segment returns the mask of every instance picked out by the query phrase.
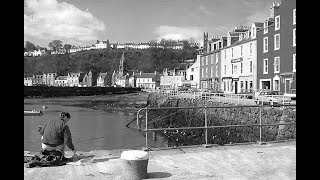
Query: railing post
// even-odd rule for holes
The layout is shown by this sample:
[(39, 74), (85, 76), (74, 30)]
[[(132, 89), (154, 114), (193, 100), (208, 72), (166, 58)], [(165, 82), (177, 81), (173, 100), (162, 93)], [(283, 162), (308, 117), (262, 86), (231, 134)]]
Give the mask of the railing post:
[(260, 109), (259, 116), (260, 120), (259, 121), (259, 132), (260, 130), (259, 139), (259, 145), (263, 145), (267, 143), (262, 142), (262, 109), (263, 105), (264, 104), (260, 105)]
[(145, 140), (146, 145), (146, 149), (148, 149), (148, 108), (146, 108), (146, 117), (145, 115), (146, 119), (146, 124), (145, 131), (146, 135), (145, 133), (146, 137), (146, 142)]
[(204, 109), (205, 117), (205, 147), (209, 146), (208, 145), (208, 129), (207, 114), (207, 106), (206, 104)]

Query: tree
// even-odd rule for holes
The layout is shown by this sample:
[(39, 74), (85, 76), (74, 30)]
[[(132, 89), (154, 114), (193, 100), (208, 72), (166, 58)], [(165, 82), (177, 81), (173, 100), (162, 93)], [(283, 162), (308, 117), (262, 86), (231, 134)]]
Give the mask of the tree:
[(64, 44), (64, 46), (63, 46), (66, 51), (67, 54), (70, 50), (72, 46), (73, 45), (68, 44)]
[(58, 51), (61, 47), (62, 49), (62, 41), (60, 40), (54, 40), (50, 42), (48, 46), (54, 51)]
[(29, 51), (33, 51), (37, 49), (36, 48), (34, 44), (28, 41), (27, 40), (25, 44), (25, 48), (29, 53)]

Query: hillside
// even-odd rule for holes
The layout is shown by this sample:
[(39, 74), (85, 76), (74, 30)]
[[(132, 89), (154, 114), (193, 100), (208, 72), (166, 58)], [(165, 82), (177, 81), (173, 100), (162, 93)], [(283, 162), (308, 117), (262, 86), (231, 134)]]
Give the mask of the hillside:
[(24, 74), (29, 76), (33, 74), (40, 74), (44, 73), (55, 72), (59, 75), (65, 75), (69, 72), (79, 72), (77, 71), (87, 72), (90, 70), (94, 72), (107, 72), (111, 75), (114, 70), (118, 70), (119, 64), (123, 50), (125, 53), (124, 70), (136, 70), (146, 72), (162, 71), (162, 69), (168, 67), (170, 68), (174, 66), (178, 63), (188, 59), (196, 59), (197, 49), (189, 48), (181, 50), (154, 48), (150, 48), (148, 49), (143, 49), (139, 50), (131, 49), (127, 50), (115, 49), (91, 50), (79, 52), (71, 54), (53, 55), (47, 55), (39, 57), (24, 57)]

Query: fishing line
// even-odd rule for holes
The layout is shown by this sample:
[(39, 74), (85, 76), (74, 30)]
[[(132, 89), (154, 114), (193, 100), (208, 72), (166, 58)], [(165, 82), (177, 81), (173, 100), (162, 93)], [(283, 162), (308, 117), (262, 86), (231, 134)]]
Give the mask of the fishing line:
[(82, 140), (74, 142), (75, 144), (78, 143), (83, 142), (87, 142), (92, 140), (101, 139), (105, 137), (103, 136), (101, 137), (93, 138), (85, 140)]

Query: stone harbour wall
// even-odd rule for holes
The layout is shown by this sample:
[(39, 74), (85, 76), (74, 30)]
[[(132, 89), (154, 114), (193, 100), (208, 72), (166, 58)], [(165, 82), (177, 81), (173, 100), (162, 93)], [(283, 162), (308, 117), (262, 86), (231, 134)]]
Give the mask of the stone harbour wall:
[[(149, 108), (156, 107), (181, 107), (222, 106), (226, 108), (207, 108), (205, 112), (204, 108), (186, 109), (165, 109), (148, 110), (148, 128), (167, 128), (190, 127), (198, 127), (205, 126), (205, 113), (207, 115), (207, 126), (241, 125), (260, 124), (260, 107), (236, 107), (228, 108), (231, 104), (226, 104), (197, 99), (169, 98), (159, 94), (154, 93), (149, 95), (147, 103)], [(259, 126), (247, 126), (243, 127), (232, 127), (208, 129), (208, 144), (225, 144), (249, 142), (255, 142), (260, 140), (260, 130)], [(205, 130), (201, 129), (178, 130), (158, 131), (162, 136), (166, 137), (168, 146), (194, 145), (205, 144)], [(287, 125), (262, 126), (261, 131), (261, 139), (263, 142), (296, 139), (296, 124)], [(294, 111), (290, 108), (281, 109), (280, 107), (262, 107), (261, 114), (261, 124), (285, 123), (296, 122), (296, 111)], [(142, 128), (145, 126), (144, 117), (141, 122)]]

